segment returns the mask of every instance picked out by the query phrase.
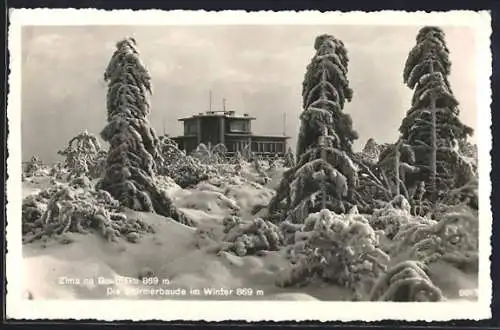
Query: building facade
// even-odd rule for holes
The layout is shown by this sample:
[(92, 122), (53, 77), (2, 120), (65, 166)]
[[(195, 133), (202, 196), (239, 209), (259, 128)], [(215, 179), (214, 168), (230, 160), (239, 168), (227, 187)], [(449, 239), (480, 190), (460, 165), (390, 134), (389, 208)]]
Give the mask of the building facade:
[(256, 118), (246, 114), (242, 115), (238, 115), (233, 111), (210, 111), (185, 118), (178, 119), (184, 124), (184, 134), (173, 138), (180, 148), (189, 153), (196, 149), (199, 143), (215, 145), (221, 143), (225, 145), (230, 156), (238, 151), (242, 152), (248, 145), (253, 153), (262, 157), (268, 157), (276, 155), (283, 157), (287, 150), (286, 142), (289, 137), (283, 136), (253, 135), (251, 128), (251, 124)]

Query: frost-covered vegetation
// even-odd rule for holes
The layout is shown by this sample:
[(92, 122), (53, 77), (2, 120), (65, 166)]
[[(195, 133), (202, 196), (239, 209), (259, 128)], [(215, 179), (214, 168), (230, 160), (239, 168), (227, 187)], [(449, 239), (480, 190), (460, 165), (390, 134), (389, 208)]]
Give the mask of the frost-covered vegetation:
[(281, 224), (281, 228), (290, 235), (288, 249), (290, 258), (294, 266), (285, 278), (281, 279), (280, 285), (288, 286), (312, 280), (316, 278), (350, 288), (354, 290), (356, 297), (361, 297), (357, 291), (359, 286), (363, 286), (366, 280), (376, 278), (385, 271), (389, 257), (380, 247), (379, 238), (366, 218), (358, 214), (355, 208), (346, 215), (339, 215), (327, 209), (309, 215), (302, 224), (294, 224), (286, 221)]
[(344, 212), (357, 185), (358, 177), (357, 168), (350, 158), (352, 141), (357, 138), (357, 134), (352, 128), (352, 121), (350, 116), (342, 112), (345, 102), (351, 100), (353, 92), (349, 87), (349, 82), (347, 78), (347, 66), (348, 62), (347, 51), (342, 41), (328, 35), (317, 36), (314, 46), (316, 53), (307, 68), (303, 85), (303, 106), (304, 110), (301, 115), (301, 126), (298, 139), (297, 154), (298, 161), (293, 168), (285, 172), (277, 193), (270, 206), (270, 212), (279, 221), (287, 220), (293, 222), (305, 218), (309, 213), (317, 211), (322, 208), (328, 208), (338, 212)]
[(124, 205), (138, 211), (156, 212), (185, 224), (191, 224), (190, 220), (175, 207), (167, 193), (157, 187), (153, 178), (158, 172), (158, 164), (162, 162), (158, 138), (146, 117), (150, 111), (150, 106), (148, 96), (152, 91), (151, 80), (149, 73), (140, 59), (135, 40), (130, 37), (117, 43), (117, 49), (113, 55), (104, 74), (104, 78), (108, 83), (107, 105), (108, 115), (108, 124), (101, 133), (102, 138), (110, 144), (104, 174), (98, 185), (98, 189), (102, 189), (107, 191)]
[[(286, 250), (294, 267), (279, 279), (279, 284), (284, 286), (303, 285), (315, 279), (344, 286), (353, 290), (353, 300), (419, 300), (432, 301), (444, 299), (439, 289), (431, 281), (425, 271), (432, 263), (443, 260), (465, 271), (477, 271), (478, 231), (477, 215), (470, 213), (450, 213), (443, 215), (439, 221), (411, 215), (408, 201), (402, 196), (397, 196), (394, 200), (377, 210), (371, 215), (360, 215), (355, 207), (346, 214), (337, 214), (326, 209), (309, 215), (302, 223), (296, 224), (285, 221), (280, 224), (287, 245)], [(418, 294), (411, 290), (424, 290)], [(404, 260), (398, 263), (402, 255)]]
[(193, 153), (187, 154), (167, 135), (158, 137), (146, 117), (150, 111), (151, 77), (139, 57), (135, 39), (127, 38), (119, 42), (104, 75), (108, 84), (107, 105), (107, 124), (101, 133), (102, 139), (109, 145), (106, 152), (94, 135), (85, 131), (70, 140), (66, 149), (60, 152), (65, 161), (48, 168), (35, 156), (25, 166), (23, 176), (26, 185), (39, 177), (48, 176), (51, 187), (39, 189), (23, 199), (23, 239), (25, 243), (55, 239), (68, 245), (74, 238), (67, 233), (84, 234), (97, 233), (111, 243), (122, 240), (140, 244), (140, 237), (154, 235), (155, 229), (136, 215), (156, 213), (189, 230), (192, 239), (185, 243), (206, 258), (227, 258), (234, 264), (276, 256), (286, 265), (273, 274), (272, 286), (289, 289), (318, 284), (339, 287), (347, 291), (351, 300), (380, 301), (441, 301), (449, 298), (436, 280), (432, 269), (442, 262), (467, 275), (478, 272), (478, 198), (477, 147), (466, 140), (473, 130), (460, 123), (458, 105), (447, 79), (450, 69), (449, 54), (442, 29), (427, 26), (418, 33), (416, 46), (411, 50), (403, 73), (404, 81), (414, 92), (410, 110), (402, 120), (399, 138), (393, 143), (379, 144), (371, 137), (361, 152), (353, 152), (352, 145), (357, 138), (351, 117), (343, 108), (354, 96), (347, 77), (349, 60), (346, 44), (331, 35), (319, 35), (314, 42), (315, 54), (306, 69), (303, 85), (303, 109), (296, 153), (290, 147), (282, 157), (262, 159), (248, 148), (229, 157), (225, 145), (200, 144)]
[(417, 43), (410, 53), (404, 68), (404, 80), (408, 87), (414, 90), (411, 106), (402, 122), (400, 129), (401, 137), (415, 152), (415, 163), (420, 170), (420, 180), (425, 182), (426, 190), (424, 197), (433, 203), (442, 199), (446, 191), (466, 184), (474, 175), (473, 166), (460, 152), (459, 146), (465, 143), (468, 136), (472, 135), (473, 129), (460, 122), (458, 103), (452, 92), (448, 78), (452, 64), (449, 59), (449, 51), (446, 44), (444, 32), (438, 27), (424, 27), (419, 32), (416, 39)]
[(108, 240), (113, 241), (122, 236), (132, 242), (138, 241), (139, 235), (145, 232), (151, 232), (151, 228), (140, 220), (128, 217), (123, 213), (119, 202), (106, 191), (102, 190), (95, 190), (90, 183), (75, 179), (68, 184), (59, 184), (27, 197), (23, 201), (22, 207), (23, 227), (23, 241), (27, 243), (37, 239), (47, 240), (53, 238), (69, 243), (71, 239), (63, 235), (68, 232), (73, 232), (85, 234), (92, 230), (98, 233)]
[(44, 171), (44, 166), (42, 161), (36, 156), (32, 156), (30, 160), (25, 164), (24, 164), (22, 173), (23, 179), (30, 177), (39, 176), (44, 174), (43, 169)]
[(68, 143), (66, 149), (59, 151), (58, 154), (64, 157), (64, 168), (66, 171), (69, 179), (70, 179), (82, 176), (88, 176), (92, 178), (99, 178), (103, 172), (106, 158), (106, 151), (103, 150), (96, 136), (86, 130), (71, 139)]
[(219, 251), (231, 251), (235, 253), (239, 256), (243, 256), (251, 254), (256, 254), (268, 251), (276, 251), (283, 245), (283, 240), (279, 228), (274, 224), (259, 218), (257, 218), (251, 221), (243, 222), (238, 216), (228, 216), (223, 220), (224, 232), (225, 234), (222, 239), (224, 243), (221, 246)]
[(197, 157), (186, 155), (183, 151), (179, 149), (176, 143), (171, 139), (163, 135), (159, 140), (160, 151), (162, 155), (162, 162), (159, 170), (159, 174), (170, 177), (180, 186), (183, 188), (193, 186), (202, 181), (207, 180), (210, 176), (210, 172), (212, 169), (208, 166), (200, 161)]

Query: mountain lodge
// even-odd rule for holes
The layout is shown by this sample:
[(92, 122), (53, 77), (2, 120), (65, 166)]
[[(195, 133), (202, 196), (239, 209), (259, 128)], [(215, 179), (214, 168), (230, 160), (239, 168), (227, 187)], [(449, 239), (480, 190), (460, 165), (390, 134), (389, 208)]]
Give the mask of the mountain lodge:
[(197, 114), (187, 118), (182, 118), (178, 120), (184, 123), (184, 135), (171, 138), (178, 144), (179, 148), (184, 150), (188, 153), (192, 152), (200, 143), (215, 145), (221, 143), (226, 146), (229, 156), (238, 151), (242, 152), (242, 150), (250, 144), (251, 151), (256, 155), (266, 158), (276, 155), (283, 157), (287, 150), (286, 140), (290, 137), (284, 136), (254, 135), (251, 130), (251, 122), (257, 118), (252, 117), (248, 114), (238, 115), (233, 111), (209, 111)]

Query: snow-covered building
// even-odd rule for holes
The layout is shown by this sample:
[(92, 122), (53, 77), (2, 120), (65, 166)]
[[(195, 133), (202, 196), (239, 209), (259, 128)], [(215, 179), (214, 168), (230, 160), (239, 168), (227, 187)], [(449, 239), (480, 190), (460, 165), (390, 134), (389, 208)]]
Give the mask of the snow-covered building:
[(195, 149), (201, 143), (215, 145), (221, 143), (225, 145), (230, 155), (238, 151), (242, 152), (246, 148), (250, 146), (251, 151), (256, 155), (264, 157), (278, 155), (283, 157), (287, 150), (286, 140), (290, 137), (284, 136), (256, 135), (251, 132), (251, 122), (256, 119), (248, 114), (238, 115), (233, 111), (209, 111), (197, 114), (187, 118), (182, 118), (178, 120), (184, 123), (184, 134), (173, 138), (180, 148), (189, 153)]

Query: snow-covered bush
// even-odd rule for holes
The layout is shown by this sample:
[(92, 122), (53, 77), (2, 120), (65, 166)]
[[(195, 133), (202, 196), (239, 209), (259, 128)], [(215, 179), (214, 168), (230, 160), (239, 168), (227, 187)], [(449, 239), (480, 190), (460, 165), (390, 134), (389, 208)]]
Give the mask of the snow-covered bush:
[(377, 166), (383, 174), (383, 176), (391, 193), (391, 196), (404, 195), (408, 201), (412, 201), (413, 195), (419, 181), (418, 176), (421, 172), (420, 167), (414, 166), (415, 158), (414, 148), (406, 142), (407, 141), (400, 138), (396, 143), (387, 145), (381, 152), (377, 164)]
[(466, 206), (477, 211), (479, 207), (478, 200), (478, 177), (474, 176), (467, 182), (463, 185), (459, 187), (450, 190), (446, 192), (443, 197), (439, 204), (447, 206)]
[(346, 215), (340, 215), (328, 210), (324, 209), (317, 213), (310, 214), (301, 225), (285, 222), (279, 227), (285, 232), (292, 233), (295, 229), (293, 244), (289, 246), (289, 258), (294, 265), (291, 271), (278, 280), (278, 285), (285, 286), (294, 285), (309, 281), (317, 276), (322, 280), (344, 286), (351, 289), (356, 293), (362, 291), (365, 285), (369, 285), (381, 274), (385, 271), (389, 256), (380, 249), (379, 242), (379, 233), (375, 232), (364, 217), (354, 208)]
[(191, 156), (198, 160), (202, 163), (208, 165), (220, 164), (226, 162), (227, 153), (227, 149), (225, 145), (220, 143), (214, 146), (212, 146), (209, 142), (208, 146), (202, 143), (197, 146), (197, 147), (193, 152)]
[(469, 160), (469, 162), (475, 165), (475, 171), (477, 171), (478, 152), (477, 145), (464, 140), (460, 140), (462, 141), (459, 141), (459, 150), (462, 156), (467, 159)]
[(246, 144), (241, 151), (241, 156), (243, 160), (247, 162), (251, 162), (254, 158), (255, 156), (251, 150), (251, 144)]
[(223, 222), (225, 235), (222, 240), (223, 242), (219, 251), (229, 251), (233, 252), (239, 256), (252, 255), (262, 253), (268, 251), (276, 251), (282, 246), (283, 240), (278, 227), (271, 223), (260, 218), (257, 218), (251, 221), (242, 221), (238, 216), (227, 216)]
[(264, 169), (260, 160), (259, 157), (254, 157), (252, 163), (254, 170), (257, 172), (261, 179), (262, 180), (261, 183), (264, 184), (268, 182), (269, 178), (265, 170)]
[(384, 207), (375, 209), (369, 221), (371, 226), (376, 230), (382, 230), (387, 238), (392, 239), (399, 231), (401, 225), (410, 222), (412, 217), (410, 213), (410, 206), (407, 200), (401, 195), (395, 197), (392, 201), (387, 203)]
[(402, 262), (391, 268), (377, 280), (372, 288), (369, 296), (369, 300), (374, 301), (418, 302), (432, 302), (444, 300), (441, 290), (433, 284), (428, 275), (428, 269), (426, 265), (420, 262), (411, 260)]
[(95, 190), (91, 187), (76, 188), (66, 184), (57, 184), (35, 195), (28, 196), (23, 200), (22, 207), (23, 242), (28, 243), (38, 239), (47, 239), (53, 236), (58, 237), (67, 232), (86, 234), (91, 230), (96, 231), (110, 241), (122, 237), (134, 242), (140, 233), (153, 231), (150, 226), (137, 219), (129, 218), (121, 212), (120, 203), (105, 190)]
[(42, 161), (36, 156), (32, 156), (31, 158), (25, 165), (22, 172), (23, 177), (30, 177), (41, 176), (47, 174), (50, 172), (44, 165)]
[(394, 254), (401, 253), (410, 250), (410, 256), (426, 264), (428, 264), (441, 259), (453, 264), (459, 268), (468, 270), (473, 269), (477, 269), (478, 257), (478, 215), (471, 212), (452, 212), (454, 213), (443, 214), (438, 221), (420, 217), (415, 217), (401, 218), (410, 221), (401, 223), (399, 231), (393, 239), (394, 243), (393, 250)]
[(366, 158), (358, 153), (351, 156), (358, 169), (358, 184), (355, 190), (352, 191), (353, 197), (353, 203), (357, 205), (360, 211), (364, 213), (371, 214), (373, 210), (379, 207), (381, 203), (391, 200), (392, 194), (390, 184), (383, 172), (376, 165), (365, 159)]
[(289, 147), (287, 150), (286, 154), (285, 152), (284, 163), (284, 167), (291, 168), (295, 166), (296, 162), (296, 158), (295, 154), (291, 148)]
[(31, 176), (41, 167), (42, 163), (40, 159), (36, 156), (32, 156), (30, 160), (25, 166), (24, 174), (27, 176)]
[(68, 171), (62, 162), (56, 162), (49, 170), (49, 177), (50, 175), (53, 179), (60, 180), (66, 180), (68, 173)]
[(281, 158), (280, 158), (278, 154), (275, 154), (273, 157), (269, 158), (268, 163), (268, 169), (271, 170), (275, 169), (284, 163)]
[(173, 179), (180, 187), (185, 188), (193, 186), (202, 181), (208, 180), (216, 170), (214, 168), (202, 163), (195, 157), (186, 155), (183, 151), (179, 149), (176, 142), (166, 136), (162, 136), (159, 140), (159, 147), (163, 160), (162, 164), (159, 167), (159, 173)]
[(106, 152), (101, 147), (97, 137), (85, 130), (71, 139), (70, 140), (65, 150), (58, 151), (58, 154), (64, 157), (64, 166), (68, 175), (68, 179), (70, 179), (81, 176), (88, 176), (92, 178), (98, 178), (102, 174), (103, 168), (103, 162), (105, 159)]

